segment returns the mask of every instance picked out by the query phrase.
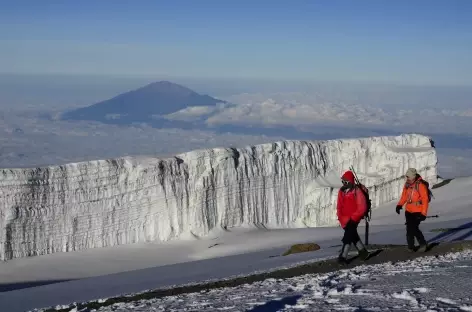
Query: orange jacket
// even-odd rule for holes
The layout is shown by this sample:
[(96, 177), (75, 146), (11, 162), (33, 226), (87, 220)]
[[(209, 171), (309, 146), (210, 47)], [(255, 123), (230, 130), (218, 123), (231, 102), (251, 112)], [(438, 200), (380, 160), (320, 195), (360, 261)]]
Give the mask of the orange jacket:
[(421, 177), (411, 184), (406, 183), (403, 189), (401, 197), (398, 203), (399, 206), (404, 206), (406, 203), (405, 210), (411, 213), (415, 213), (419, 212), (426, 216), (428, 211), (429, 204), (428, 199), (428, 190), (426, 186), (420, 181)]

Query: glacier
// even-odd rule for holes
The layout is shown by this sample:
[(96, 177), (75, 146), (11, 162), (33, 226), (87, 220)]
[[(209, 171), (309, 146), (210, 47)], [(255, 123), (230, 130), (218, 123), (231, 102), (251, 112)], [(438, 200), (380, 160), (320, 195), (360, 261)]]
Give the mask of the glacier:
[(369, 188), (374, 207), (398, 198), (404, 182), (403, 176), (408, 167), (415, 167), (423, 177), (431, 183), (438, 183), (436, 151), (430, 137), (418, 134), (402, 134), (404, 135), (318, 141), (283, 141), (239, 148), (218, 148), (197, 150), (162, 159), (155, 157), (127, 157), (36, 168), (0, 168), (0, 259), (2, 260), (134, 243), (178, 239), (197, 239), (217, 230), (227, 230), (232, 227), (249, 226), (268, 228), (311, 227), (337, 225), (335, 205), (342, 173), (352, 165), (363, 183)]

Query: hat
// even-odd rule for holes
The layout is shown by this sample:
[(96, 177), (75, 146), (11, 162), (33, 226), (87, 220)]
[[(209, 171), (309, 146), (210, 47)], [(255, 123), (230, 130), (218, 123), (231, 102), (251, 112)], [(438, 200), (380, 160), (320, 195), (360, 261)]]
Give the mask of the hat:
[(409, 168), (406, 173), (405, 176), (408, 178), (412, 179), (416, 178), (417, 174), (417, 172), (415, 168)]
[(353, 184), (355, 183), (355, 179), (354, 175), (352, 171), (347, 171), (342, 175), (341, 179), (347, 181), (348, 181)]

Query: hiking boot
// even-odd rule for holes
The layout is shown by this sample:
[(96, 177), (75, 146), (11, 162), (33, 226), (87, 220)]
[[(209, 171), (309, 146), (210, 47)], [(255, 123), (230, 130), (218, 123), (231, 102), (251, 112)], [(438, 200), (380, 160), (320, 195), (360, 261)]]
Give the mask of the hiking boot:
[(408, 246), (407, 249), (408, 252), (412, 253), (416, 252), (416, 248), (414, 246), (412, 247), (413, 246)]
[(363, 260), (367, 260), (367, 259), (369, 256), (369, 252), (364, 248), (360, 250), (358, 254), (359, 254), (359, 258), (361, 258)]
[(337, 260), (338, 262), (338, 264), (345, 265), (349, 264), (348, 263), (347, 259), (341, 255), (340, 255)]

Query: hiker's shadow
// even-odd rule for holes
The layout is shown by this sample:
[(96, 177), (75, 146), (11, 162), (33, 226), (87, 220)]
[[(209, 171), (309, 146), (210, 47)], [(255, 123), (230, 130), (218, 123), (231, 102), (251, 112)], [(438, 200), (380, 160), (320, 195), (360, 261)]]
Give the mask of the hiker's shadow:
[(458, 241), (465, 240), (470, 237), (472, 236), (472, 222), (468, 222), (458, 227), (451, 228), (447, 228), (441, 233), (437, 235), (428, 241), (428, 243), (439, 243), (440, 241), (444, 241), (452, 237), (452, 236), (460, 231), (465, 231), (466, 232), (459, 236), (452, 239), (452, 241)]
[[(378, 249), (378, 250), (371, 252), (366, 260), (370, 260), (369, 259), (374, 257), (378, 255), (382, 252), (383, 252), (383, 249)], [(348, 264), (350, 264), (357, 260), (361, 260), (360, 259), (359, 255), (356, 255), (354, 256), (348, 260)]]
[(433, 243), (429, 243), (427, 247), (427, 251), (429, 251), (433, 249), (434, 248), (439, 245), (439, 242), (431, 242)]
[(272, 300), (262, 305), (253, 308), (245, 311), (250, 312), (274, 312), (279, 311), (287, 307), (285, 306), (287, 305), (292, 306), (296, 305), (297, 301), (303, 296), (299, 295), (296, 295), (292, 296), (286, 297), (280, 300)]

